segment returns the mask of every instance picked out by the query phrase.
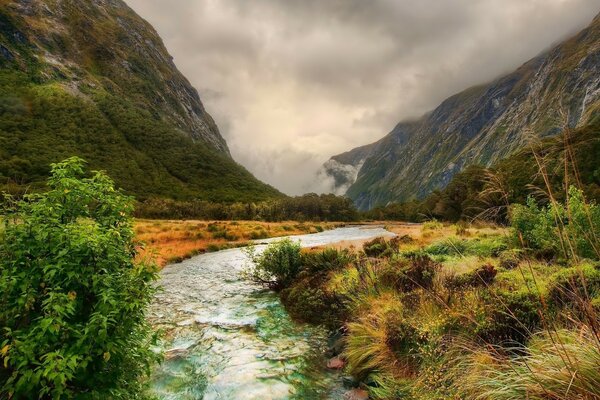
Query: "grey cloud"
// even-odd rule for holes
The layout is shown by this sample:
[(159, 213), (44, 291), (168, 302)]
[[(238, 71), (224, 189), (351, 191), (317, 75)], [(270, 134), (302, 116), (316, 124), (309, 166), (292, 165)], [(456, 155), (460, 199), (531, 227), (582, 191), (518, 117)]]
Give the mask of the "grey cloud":
[(207, 109), (215, 118), (236, 159), (259, 177), (290, 194), (326, 188), (315, 178), (318, 167), (332, 155), (380, 139), (400, 120), (417, 116), (433, 108), (446, 97), (469, 86), (485, 82), (513, 69), (550, 45), (585, 26), (600, 9), (600, 0), (214, 0), (127, 0), (130, 6), (155, 26), (182, 71), (198, 89)]

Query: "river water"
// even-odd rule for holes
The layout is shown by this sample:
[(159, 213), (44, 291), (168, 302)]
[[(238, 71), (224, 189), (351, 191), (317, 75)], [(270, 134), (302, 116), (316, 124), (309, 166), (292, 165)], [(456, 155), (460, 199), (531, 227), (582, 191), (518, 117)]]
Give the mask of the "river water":
[[(247, 268), (249, 261), (242, 249), (231, 249), (213, 253), (203, 254), (177, 264), (167, 266), (161, 273), (160, 283), (163, 288), (151, 307), (149, 318), (154, 326), (164, 331), (165, 338), (162, 345), (166, 355), (165, 361), (155, 369), (152, 378), (152, 390), (161, 399), (247, 400), (312, 399), (341, 399), (344, 392), (338, 374), (324, 369), (327, 333), (321, 328), (292, 321), (275, 294), (240, 277), (240, 272)], [(346, 227), (314, 234), (291, 237), (305, 247), (310, 247), (334, 243), (344, 240), (357, 240), (393, 235), (380, 227)], [(265, 245), (258, 245), (257, 251), (264, 249)]]

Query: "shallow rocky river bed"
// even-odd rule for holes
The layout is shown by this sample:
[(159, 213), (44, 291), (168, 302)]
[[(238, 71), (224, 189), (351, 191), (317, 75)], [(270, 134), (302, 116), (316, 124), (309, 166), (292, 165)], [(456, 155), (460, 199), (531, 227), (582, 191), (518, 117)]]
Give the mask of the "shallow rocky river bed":
[[(232, 249), (197, 256), (181, 263), (167, 266), (161, 273), (161, 290), (150, 310), (150, 322), (164, 332), (163, 349), (166, 355), (165, 360), (153, 373), (152, 390), (161, 399), (247, 400), (314, 399), (342, 399), (344, 391), (339, 374), (325, 368), (325, 352), (327, 348), (327, 332), (320, 328), (292, 321), (276, 295), (253, 283), (243, 279), (240, 274), (250, 263), (242, 249)], [(379, 227), (347, 227), (310, 235), (294, 236), (305, 248), (339, 242), (393, 235)], [(257, 251), (264, 249), (265, 245), (258, 245)]]

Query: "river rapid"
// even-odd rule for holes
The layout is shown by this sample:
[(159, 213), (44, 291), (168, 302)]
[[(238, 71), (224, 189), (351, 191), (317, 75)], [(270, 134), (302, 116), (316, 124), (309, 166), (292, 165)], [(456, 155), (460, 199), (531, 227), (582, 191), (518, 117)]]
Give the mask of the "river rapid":
[[(162, 288), (151, 307), (149, 318), (153, 325), (164, 332), (162, 349), (165, 353), (165, 361), (155, 369), (152, 378), (152, 392), (161, 399), (247, 400), (320, 399), (341, 399), (344, 392), (339, 374), (325, 369), (325, 352), (327, 348), (327, 332), (322, 328), (299, 323), (291, 320), (276, 294), (242, 278), (240, 274), (250, 263), (242, 249), (231, 249), (213, 253), (203, 254), (177, 264), (169, 265), (161, 272), (160, 283)], [(292, 236), (304, 247), (320, 246), (339, 242), (394, 235), (380, 227), (363, 226), (340, 228), (311, 235)], [(257, 245), (257, 251), (264, 249), (266, 245)]]

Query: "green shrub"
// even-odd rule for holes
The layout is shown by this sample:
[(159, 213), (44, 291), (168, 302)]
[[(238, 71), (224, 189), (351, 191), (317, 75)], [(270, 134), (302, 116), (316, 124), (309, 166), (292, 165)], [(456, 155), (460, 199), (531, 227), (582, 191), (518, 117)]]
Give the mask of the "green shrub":
[(385, 285), (401, 292), (409, 292), (418, 288), (430, 289), (433, 285), (434, 278), (441, 265), (431, 259), (428, 255), (424, 254), (415, 253), (406, 258), (384, 264), (378, 273), (380, 282)]
[(264, 229), (259, 229), (261, 230), (255, 230), (250, 233), (250, 239), (255, 240), (261, 239), (268, 238), (269, 235), (268, 234)]
[(322, 325), (332, 330), (338, 329), (348, 317), (349, 309), (349, 301), (342, 296), (328, 292), (321, 287), (322, 280), (318, 278), (314, 279), (307, 278), (296, 281), (292, 286), (281, 291), (281, 299), (289, 313), (293, 317), (302, 321), (314, 324)]
[(596, 297), (600, 297), (600, 265), (593, 265), (586, 264), (565, 269), (553, 275), (550, 279), (548, 286), (548, 300), (550, 304), (558, 308), (582, 306), (582, 302), (587, 302)]
[(527, 247), (539, 251), (543, 254), (559, 254), (568, 259), (575, 257), (581, 257), (595, 259), (600, 259), (600, 207), (593, 203), (586, 203), (583, 193), (578, 189), (572, 186), (569, 190), (569, 201), (567, 206), (557, 203), (540, 208), (532, 197), (528, 198), (526, 206), (520, 205), (513, 206), (511, 222), (515, 232), (516, 240), (521, 241)]
[(342, 269), (352, 261), (352, 256), (348, 250), (338, 250), (334, 248), (326, 248), (319, 251), (308, 251), (302, 253), (302, 265), (308, 270), (314, 273), (325, 271), (333, 271)]
[(365, 242), (363, 245), (363, 250), (365, 254), (369, 257), (380, 258), (391, 257), (394, 253), (398, 252), (400, 243), (399, 239), (395, 237), (388, 241), (382, 237), (378, 237), (370, 241)]
[(261, 253), (257, 254), (254, 247), (247, 247), (246, 253), (254, 264), (247, 272), (248, 277), (256, 282), (263, 284), (275, 290), (280, 290), (290, 285), (302, 269), (301, 247), (299, 242), (294, 242), (288, 238), (285, 239), (272, 243)]
[(0, 356), (0, 393), (15, 399), (53, 398), (112, 399), (140, 398), (142, 390), (140, 378), (147, 374), (152, 361), (156, 358), (149, 349), (153, 336), (145, 318), (145, 312), (154, 292), (152, 282), (156, 277), (154, 265), (133, 262), (136, 251), (132, 226), (132, 200), (114, 189), (112, 181), (103, 173), (95, 173), (91, 178), (84, 178), (83, 161), (76, 157), (53, 165), (47, 193), (29, 196), (9, 208), (0, 242)]
[(492, 284), (498, 272), (492, 264), (485, 264), (472, 271), (459, 275), (451, 276), (446, 280), (445, 284), (448, 288), (455, 289), (461, 289), (469, 287), (487, 286)]
[(540, 311), (544, 309), (539, 296), (525, 289), (513, 291), (496, 290), (488, 292), (484, 292), (482, 299), (487, 305), (488, 310), (486, 314), (486, 320), (476, 327), (476, 333), (486, 341), (491, 343), (512, 342), (523, 342), (533, 334), (539, 327), (541, 322)]

